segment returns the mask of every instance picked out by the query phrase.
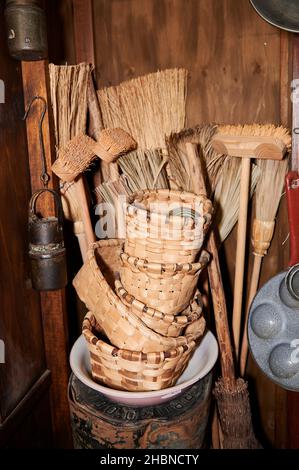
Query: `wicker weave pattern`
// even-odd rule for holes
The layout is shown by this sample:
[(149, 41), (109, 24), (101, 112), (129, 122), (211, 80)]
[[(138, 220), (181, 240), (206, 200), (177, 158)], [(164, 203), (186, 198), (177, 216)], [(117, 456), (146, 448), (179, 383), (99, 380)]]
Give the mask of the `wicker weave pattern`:
[(119, 348), (124, 348), (131, 351), (156, 352), (160, 352), (175, 348), (188, 344), (191, 340), (196, 339), (200, 336), (197, 331), (175, 338), (162, 336), (148, 328), (127, 306), (123, 304), (114, 291), (114, 279), (112, 284), (111, 268), (110, 271), (110, 277), (104, 276), (102, 270), (107, 269), (111, 259), (111, 265), (115, 268), (115, 259), (121, 250), (124, 242), (117, 240), (105, 240), (107, 241), (95, 243), (87, 253), (87, 258), (83, 266), (75, 278), (73, 284), (79, 297), (86, 305), (88, 309), (92, 311), (101, 327), (112, 344)]
[(120, 349), (112, 346), (99, 338), (94, 334), (102, 328), (97, 323), (95, 316), (89, 312), (85, 318), (83, 324), (83, 333), (88, 343), (90, 353), (92, 369), (92, 373), (94, 380), (116, 389), (132, 391), (147, 391), (158, 390), (172, 386), (183, 372), (195, 347), (196, 343), (192, 340), (185, 344), (164, 352), (153, 352), (146, 354), (142, 352)]
[(126, 237), (125, 250), (128, 255), (147, 259), (154, 262), (172, 262), (191, 263), (195, 261), (203, 243), (204, 237), (210, 225), (213, 210), (211, 202), (203, 196), (197, 196), (191, 193), (160, 189), (162, 190), (147, 190), (134, 193), (129, 199), (129, 204), (126, 210)]
[(199, 252), (198, 248), (192, 249), (188, 247), (185, 243), (180, 241), (171, 243), (161, 240), (154, 240), (147, 237), (145, 238), (138, 238), (136, 237), (132, 238), (126, 238), (124, 251), (130, 256), (146, 259), (152, 262), (165, 263), (192, 263), (196, 261)]
[(188, 305), (195, 293), (199, 275), (209, 261), (209, 255), (204, 250), (201, 254), (199, 262), (191, 264), (162, 263), (150, 263), (146, 260), (128, 256), (125, 252), (121, 254), (122, 266), (120, 270), (122, 283), (125, 289), (138, 300), (152, 308), (168, 314), (176, 315), (183, 311)]
[(182, 314), (177, 316), (165, 314), (149, 307), (137, 300), (125, 290), (120, 281), (118, 279), (115, 283), (116, 291), (122, 302), (130, 308), (132, 312), (136, 314), (149, 328), (165, 336), (169, 336), (176, 337), (183, 334), (186, 327), (201, 318), (200, 331), (202, 335), (205, 328), (205, 321), (202, 315), (202, 308), (203, 306), (199, 291), (196, 295), (193, 300), (187, 308)]

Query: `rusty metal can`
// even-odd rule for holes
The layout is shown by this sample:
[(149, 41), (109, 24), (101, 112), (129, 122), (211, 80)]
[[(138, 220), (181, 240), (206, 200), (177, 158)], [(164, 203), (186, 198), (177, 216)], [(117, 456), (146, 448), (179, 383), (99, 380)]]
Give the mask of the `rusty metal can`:
[[(46, 291), (62, 289), (67, 283), (66, 255), (63, 237), (63, 215), (60, 197), (56, 191), (47, 189), (42, 189), (34, 193), (30, 201), (29, 212), (29, 256), (31, 264), (31, 271), (32, 287), (37, 290), (42, 291)], [(51, 193), (54, 197), (58, 213), (58, 217), (46, 217), (48, 218), (39, 217), (36, 213), (36, 202), (40, 195), (45, 192)]]
[(38, 0), (6, 0), (5, 18), (6, 18), (7, 37), (9, 52), (12, 57), (19, 60), (28, 61), (40, 60), (47, 58), (48, 51), (47, 42), (47, 34), (45, 13)]

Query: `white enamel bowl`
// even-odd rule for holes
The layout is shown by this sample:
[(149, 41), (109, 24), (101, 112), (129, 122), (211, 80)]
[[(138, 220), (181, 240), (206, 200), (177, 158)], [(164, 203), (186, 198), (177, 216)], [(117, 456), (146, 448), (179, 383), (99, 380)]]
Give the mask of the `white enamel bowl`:
[(218, 345), (214, 335), (208, 331), (195, 351), (187, 367), (182, 375), (174, 386), (162, 390), (142, 392), (133, 392), (116, 390), (97, 383), (92, 380), (89, 353), (85, 339), (82, 334), (75, 343), (71, 351), (70, 358), (71, 369), (77, 378), (86, 385), (104, 395), (111, 400), (119, 403), (136, 406), (148, 406), (161, 404), (171, 399), (185, 391), (193, 384), (206, 376), (211, 371), (215, 364), (218, 356)]

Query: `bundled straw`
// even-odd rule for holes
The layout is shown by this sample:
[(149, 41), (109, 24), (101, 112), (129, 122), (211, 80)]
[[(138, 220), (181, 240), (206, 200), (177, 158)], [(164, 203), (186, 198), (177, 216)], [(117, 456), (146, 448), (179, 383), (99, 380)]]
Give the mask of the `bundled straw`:
[(65, 146), (69, 140), (75, 136), (86, 131), (87, 107), (87, 90), (88, 82), (92, 69), (91, 65), (83, 63), (73, 66), (57, 66), (53, 64), (49, 64), (51, 98), (53, 110), (55, 128), (56, 144), (58, 149)]
[(255, 216), (253, 225), (252, 242), (254, 261), (250, 285), (247, 309), (246, 314), (245, 329), (243, 335), (240, 360), (240, 367), (241, 375), (244, 376), (248, 354), (248, 340), (246, 332), (246, 327), (251, 303), (258, 289), (259, 280), (262, 262), (262, 258), (266, 255), (271, 243), (274, 234), (275, 224), (275, 218), (278, 210), (288, 165), (288, 158), (281, 161), (271, 160), (259, 160), (258, 165), (261, 175), (256, 191), (255, 208)]
[(169, 69), (140, 77), (124, 82), (117, 86), (102, 89), (98, 91), (99, 102), (103, 119), (104, 127), (120, 127), (128, 132), (138, 143), (141, 149), (165, 148), (165, 135), (169, 135), (172, 132), (177, 132), (184, 127), (185, 121), (185, 111), (187, 80), (187, 71), (184, 69)]
[[(185, 143), (189, 142), (200, 145), (201, 156), (205, 162), (208, 180), (206, 184), (210, 196), (214, 201), (214, 206), (216, 210), (216, 214), (215, 219), (219, 229), (220, 235), (220, 240), (223, 242), (230, 233), (237, 221), (239, 208), (240, 181), (241, 177), (240, 160), (236, 158), (225, 155), (218, 154), (213, 148), (212, 139), (218, 129), (216, 125), (204, 125), (189, 129), (185, 129), (177, 134), (173, 134), (167, 139), (167, 143), (169, 155), (170, 172), (176, 184), (183, 189), (189, 191), (195, 190), (192, 180), (192, 171), (191, 163), (188, 159)], [(251, 174), (251, 196), (253, 195), (259, 176), (259, 171), (256, 165), (252, 165)]]
[(186, 150), (185, 143), (190, 142), (196, 144), (200, 144), (204, 158), (209, 180), (207, 182), (209, 193), (214, 191), (220, 169), (224, 163), (226, 156), (222, 155), (216, 153), (212, 145), (212, 138), (217, 131), (217, 125), (199, 125), (193, 128), (184, 129), (178, 133), (173, 133), (166, 139), (168, 152), (170, 171), (176, 185), (185, 190), (189, 191), (193, 190), (190, 162), (189, 162)]
[(256, 201), (255, 212), (256, 210), (255, 219), (263, 221), (274, 221), (280, 201), (282, 192), (284, 185), (285, 177), (288, 165), (288, 160), (287, 158), (281, 161), (273, 160), (258, 160), (258, 166), (260, 170), (261, 176), (256, 189)]
[[(227, 238), (238, 219), (241, 176), (241, 162), (240, 158), (228, 157), (225, 160), (215, 187), (214, 200), (216, 211), (215, 221), (219, 230), (220, 240), (223, 241)], [(253, 196), (256, 186), (260, 176), (260, 172), (257, 165), (253, 164), (251, 170), (251, 180), (250, 197)]]
[(161, 189), (165, 189), (169, 188), (168, 180), (166, 171), (163, 165), (163, 153), (159, 150), (139, 150), (138, 150), (121, 157), (118, 161), (120, 167), (124, 175), (125, 175), (128, 186), (132, 192), (145, 189), (152, 189), (156, 188)]

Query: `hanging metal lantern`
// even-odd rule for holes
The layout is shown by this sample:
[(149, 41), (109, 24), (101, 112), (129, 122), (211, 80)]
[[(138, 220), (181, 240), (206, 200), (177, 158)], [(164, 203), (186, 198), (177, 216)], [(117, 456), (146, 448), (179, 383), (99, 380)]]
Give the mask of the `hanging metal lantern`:
[[(35, 192), (30, 200), (29, 211), (29, 255), (31, 263), (31, 269), (32, 287), (37, 290), (44, 291), (63, 289), (67, 283), (66, 254), (63, 237), (63, 212), (60, 197), (56, 191), (47, 189), (42, 189)], [(39, 217), (36, 213), (36, 203), (38, 198), (45, 192), (54, 196), (57, 210), (57, 217), (46, 217), (48, 218)]]
[(41, 5), (39, 0), (6, 0), (6, 7), (5, 12), (8, 46), (10, 55), (17, 60), (29, 61), (39, 60), (47, 58), (48, 49), (47, 48), (47, 38), (45, 13)]

